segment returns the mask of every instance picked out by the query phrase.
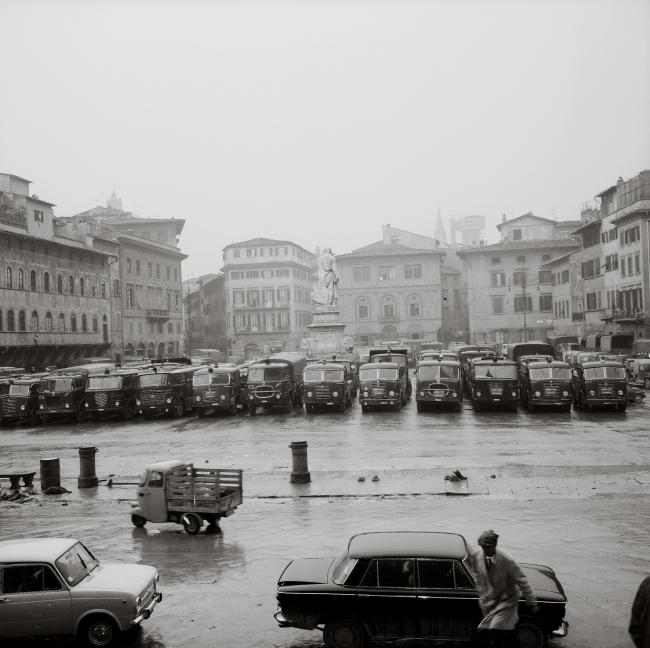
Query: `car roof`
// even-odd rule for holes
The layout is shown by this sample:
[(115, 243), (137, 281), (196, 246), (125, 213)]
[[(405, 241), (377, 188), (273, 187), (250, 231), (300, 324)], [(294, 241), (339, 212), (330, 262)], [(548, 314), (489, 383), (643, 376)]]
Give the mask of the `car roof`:
[(47, 537), (45, 538), (28, 538), (0, 541), (0, 562), (51, 562), (58, 558), (68, 549), (79, 541), (73, 538)]
[(461, 559), (467, 556), (468, 550), (466, 542), (463, 536), (455, 533), (437, 532), (427, 532), (392, 531), (388, 532), (373, 532), (357, 534), (350, 539), (348, 546), (348, 553), (351, 558), (374, 557), (444, 558), (453, 559)]

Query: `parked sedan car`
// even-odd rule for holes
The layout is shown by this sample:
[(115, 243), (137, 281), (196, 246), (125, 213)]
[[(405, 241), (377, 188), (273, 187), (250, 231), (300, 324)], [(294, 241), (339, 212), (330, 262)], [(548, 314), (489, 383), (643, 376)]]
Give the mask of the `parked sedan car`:
[[(274, 616), (280, 626), (323, 630), (323, 638), (328, 648), (359, 648), (374, 640), (476, 641), (481, 615), (474, 581), (467, 559), (470, 550), (463, 536), (452, 533), (420, 532), (359, 533), (351, 538), (346, 551), (336, 559), (324, 558), (292, 560), (283, 570), (277, 585), (278, 609)], [(519, 563), (538, 599), (539, 607), (535, 615), (521, 600), (519, 612), (520, 618), (516, 631), (518, 644), (530, 648), (545, 648), (549, 636), (566, 636), (567, 625), (564, 619), (567, 598), (552, 568), (540, 565)]]
[(135, 564), (101, 564), (80, 541), (68, 538), (31, 538), (25, 539), (0, 541), (0, 638), (5, 639), (75, 635), (84, 646), (103, 647), (119, 645), (119, 632), (133, 628), (149, 617), (162, 596), (158, 589), (159, 574), (154, 567)]

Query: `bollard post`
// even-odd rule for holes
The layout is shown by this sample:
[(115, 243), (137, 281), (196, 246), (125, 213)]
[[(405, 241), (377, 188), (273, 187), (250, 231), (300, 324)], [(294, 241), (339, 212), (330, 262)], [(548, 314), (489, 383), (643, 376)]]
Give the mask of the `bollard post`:
[(98, 481), (95, 470), (95, 455), (98, 450), (99, 449), (91, 445), (90, 447), (79, 447), (80, 467), (80, 474), (78, 480), (78, 488), (90, 488), (98, 485)]
[(44, 491), (51, 487), (60, 487), (60, 465), (59, 458), (46, 458), (40, 460), (40, 470), (41, 490)]
[(311, 482), (309, 470), (308, 469), (307, 450), (308, 445), (306, 441), (302, 441), (298, 442), (292, 442), (289, 446), (292, 452), (292, 464), (291, 483), (298, 483), (302, 484)]

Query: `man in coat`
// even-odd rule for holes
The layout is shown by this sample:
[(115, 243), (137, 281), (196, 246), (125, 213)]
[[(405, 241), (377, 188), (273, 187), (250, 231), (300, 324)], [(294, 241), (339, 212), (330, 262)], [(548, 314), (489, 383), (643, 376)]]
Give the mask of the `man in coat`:
[(650, 648), (650, 575), (641, 582), (633, 603), (629, 627), (629, 633), (633, 641), (636, 648)]
[(514, 645), (514, 629), (519, 619), (518, 614), (519, 601), (523, 593), (527, 604), (532, 608), (533, 615), (538, 612), (537, 600), (525, 576), (515, 561), (506, 554), (497, 549), (498, 535), (491, 529), (480, 534), (478, 542), (481, 548), (468, 558), (473, 570), (479, 596), (479, 603), (484, 618), (478, 626), (479, 632), (488, 631), (491, 644), (497, 648), (508, 648)]

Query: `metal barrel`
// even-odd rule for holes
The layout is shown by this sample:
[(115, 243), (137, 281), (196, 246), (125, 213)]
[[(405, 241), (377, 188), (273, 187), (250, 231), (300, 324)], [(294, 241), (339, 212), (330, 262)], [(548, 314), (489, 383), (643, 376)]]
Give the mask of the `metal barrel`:
[(60, 487), (60, 465), (59, 458), (46, 458), (40, 460), (40, 470), (41, 490), (44, 491), (51, 487)]
[(289, 446), (292, 451), (292, 464), (291, 483), (308, 483), (311, 481), (308, 469), (307, 450), (308, 445), (306, 441), (301, 441), (297, 442), (292, 442)]
[(96, 475), (95, 462), (95, 455), (98, 451), (98, 448), (92, 446), (88, 447), (79, 447), (80, 467), (80, 473), (78, 479), (78, 488), (90, 488), (98, 485), (98, 480)]

